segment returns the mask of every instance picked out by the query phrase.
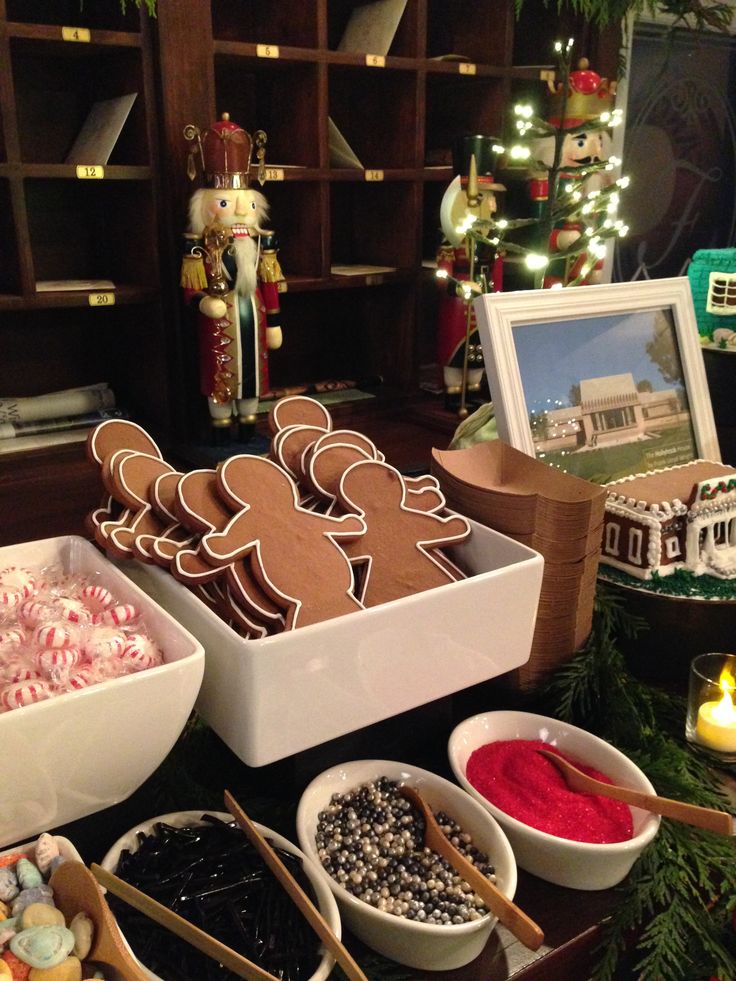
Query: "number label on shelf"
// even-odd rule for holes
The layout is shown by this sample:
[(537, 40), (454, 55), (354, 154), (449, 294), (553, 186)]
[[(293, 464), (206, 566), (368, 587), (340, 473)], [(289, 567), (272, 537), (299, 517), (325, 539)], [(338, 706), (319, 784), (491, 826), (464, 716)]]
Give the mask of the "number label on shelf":
[(288, 290), (288, 283), (284, 280), (280, 280), (277, 284), (277, 293), (286, 293)]
[(368, 169), (364, 171), (365, 180), (372, 182), (379, 181), (384, 181), (384, 171), (381, 169)]
[(386, 63), (385, 56), (376, 54), (366, 54), (365, 62), (368, 67), (384, 68)]
[(278, 59), (280, 55), (278, 45), (264, 44), (256, 44), (256, 53), (258, 57), (265, 58), (273, 58)]
[(267, 167), (265, 170), (265, 181), (284, 181), (284, 172), (283, 168)]
[(91, 41), (91, 34), (90, 30), (86, 28), (66, 26), (62, 26), (61, 31), (62, 40), (64, 41), (88, 43)]
[(111, 292), (98, 292), (88, 294), (88, 302), (91, 307), (105, 307), (115, 305), (115, 294)]
[(104, 179), (104, 167), (101, 165), (76, 165), (76, 175), (78, 179)]
[(384, 281), (384, 276), (381, 274), (368, 274), (365, 278), (365, 283), (367, 286), (378, 285), (382, 284)]
[(467, 75), (476, 75), (476, 64), (472, 63), (461, 62), (458, 66), (458, 70), (460, 74)]

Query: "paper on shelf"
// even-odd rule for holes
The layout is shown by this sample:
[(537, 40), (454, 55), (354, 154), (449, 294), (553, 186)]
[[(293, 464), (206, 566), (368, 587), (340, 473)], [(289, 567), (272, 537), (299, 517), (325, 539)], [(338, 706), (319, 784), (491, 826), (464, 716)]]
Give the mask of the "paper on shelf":
[(110, 408), (115, 405), (115, 395), (106, 382), (90, 386), (60, 391), (32, 397), (12, 398), (14, 397), (0, 398), (0, 423), (23, 423), (66, 416), (78, 415)]
[(95, 102), (92, 107), (66, 159), (66, 164), (107, 164), (137, 96), (136, 92), (116, 98)]
[(397, 271), (395, 266), (388, 266), (361, 264), (344, 264), (342, 265), (336, 264), (331, 266), (331, 271), (332, 275), (353, 276), (368, 275), (380, 273), (388, 273)]
[(348, 52), (357, 52), (382, 55), (387, 55), (406, 6), (406, 0), (374, 0), (376, 1), (355, 8), (352, 12), (337, 50)]
[(328, 117), (328, 133), (329, 159), (331, 167), (345, 167), (359, 169), (364, 169), (363, 165), (343, 135), (334, 122), (331, 117)]
[(0, 440), (0, 455), (15, 453), (71, 443), (83, 442), (87, 437), (90, 427), (85, 428), (18, 437), (11, 439)]
[(103, 291), (116, 289), (114, 282), (110, 280), (73, 280), (52, 280), (36, 281), (35, 288), (37, 292), (70, 291)]

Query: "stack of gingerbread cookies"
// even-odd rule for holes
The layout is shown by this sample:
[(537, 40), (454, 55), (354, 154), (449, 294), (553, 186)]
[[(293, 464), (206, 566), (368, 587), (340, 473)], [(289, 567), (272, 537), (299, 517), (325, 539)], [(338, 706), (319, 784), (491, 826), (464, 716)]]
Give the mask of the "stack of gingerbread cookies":
[(89, 532), (102, 549), (117, 559), (136, 559), (166, 568), (244, 637), (257, 638), (325, 620), (463, 579), (464, 573), (442, 550), (470, 536), (468, 520), (445, 512), (445, 500), (434, 477), (407, 478), (389, 465), (374, 444), (359, 432), (336, 429), (327, 409), (315, 400), (298, 395), (280, 400), (268, 414), (272, 441), (269, 456), (233, 455), (215, 468), (181, 472), (165, 461), (154, 440), (139, 426), (125, 420), (107, 420), (92, 430), (87, 443), (88, 458), (99, 468), (105, 491), (101, 506), (88, 516)]

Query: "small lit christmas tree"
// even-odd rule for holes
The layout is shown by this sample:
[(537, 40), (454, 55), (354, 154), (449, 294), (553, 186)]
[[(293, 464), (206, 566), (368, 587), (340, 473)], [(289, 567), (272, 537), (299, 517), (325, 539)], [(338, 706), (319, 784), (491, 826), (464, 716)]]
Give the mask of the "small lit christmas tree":
[[(628, 177), (612, 178), (621, 161), (604, 153), (609, 130), (622, 122), (622, 111), (612, 108), (616, 86), (589, 69), (584, 58), (576, 71), (571, 71), (572, 40), (555, 44), (560, 80), (554, 89), (551, 115), (547, 122), (528, 105), (516, 105), (514, 112), (519, 143), (509, 148), (509, 159), (515, 163), (528, 162), (533, 213), (529, 218), (480, 220), (469, 214), (464, 232), (469, 239), (506, 254), (520, 256), (534, 275), (534, 288), (580, 285), (597, 282), (609, 241), (625, 235), (629, 228), (617, 216), (621, 190), (628, 185)], [(529, 245), (514, 241), (513, 233), (525, 228), (524, 238)], [(484, 283), (478, 283), (472, 293), (487, 292)], [(466, 294), (471, 289), (463, 283)]]

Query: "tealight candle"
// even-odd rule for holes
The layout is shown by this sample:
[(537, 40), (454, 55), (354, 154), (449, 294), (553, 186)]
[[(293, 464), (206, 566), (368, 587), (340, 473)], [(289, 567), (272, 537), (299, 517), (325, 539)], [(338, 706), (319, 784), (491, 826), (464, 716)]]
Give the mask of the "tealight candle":
[(733, 702), (736, 689), (736, 655), (709, 653), (695, 658), (691, 666), (686, 734), (689, 740), (713, 752), (726, 761), (736, 758), (736, 707)]

